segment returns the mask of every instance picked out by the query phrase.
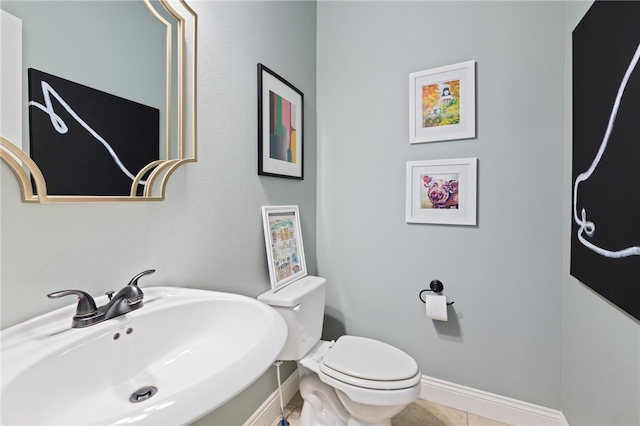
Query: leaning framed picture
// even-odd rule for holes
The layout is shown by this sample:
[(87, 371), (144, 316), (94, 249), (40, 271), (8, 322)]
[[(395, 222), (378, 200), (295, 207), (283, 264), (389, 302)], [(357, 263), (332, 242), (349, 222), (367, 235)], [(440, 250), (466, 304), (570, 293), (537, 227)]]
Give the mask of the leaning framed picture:
[(475, 60), (412, 73), (409, 77), (410, 144), (418, 143), (462, 139), (474, 138), (476, 134), (475, 117)]
[(277, 74), (262, 64), (258, 64), (258, 174), (262, 175), (303, 180), (303, 146), (304, 128), (303, 93)]
[(262, 211), (264, 234), (267, 256), (271, 287), (274, 292), (284, 287), (294, 281), (307, 275), (307, 271), (300, 225), (299, 209), (297, 205), (290, 206), (263, 206)]
[(477, 158), (461, 158), (457, 159), (415, 161), (406, 162), (406, 223), (420, 223), (466, 225), (476, 225), (477, 181)]

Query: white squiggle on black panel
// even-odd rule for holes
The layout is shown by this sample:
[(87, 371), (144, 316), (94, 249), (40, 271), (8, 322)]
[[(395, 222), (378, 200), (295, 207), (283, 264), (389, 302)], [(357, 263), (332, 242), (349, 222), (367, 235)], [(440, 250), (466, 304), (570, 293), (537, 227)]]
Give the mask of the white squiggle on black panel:
[[(80, 118), (66, 102), (46, 81), (41, 81), (42, 92), (44, 97), (45, 106), (35, 101), (30, 101), (28, 105), (37, 107), (46, 113), (49, 117), (54, 128), (58, 133), (63, 134), (67, 133), (68, 129), (67, 125), (61, 117), (55, 113), (51, 97), (52, 95), (70, 115), (97, 140), (105, 147), (114, 161), (124, 174), (133, 181), (135, 177), (123, 164), (111, 146), (85, 122)], [(139, 185), (145, 185), (146, 181), (140, 180)]]
[(605, 151), (612, 131), (614, 127), (617, 114), (623, 94), (632, 73), (638, 64), (640, 57), (640, 44), (639, 44), (623, 78), (618, 90), (604, 137), (597, 154), (588, 170), (578, 175), (575, 182), (574, 187), (573, 207), (574, 219), (578, 226), (577, 236), (580, 242), (586, 247), (603, 256), (611, 258), (622, 258), (636, 255), (640, 255), (640, 246), (632, 246), (621, 250), (613, 251), (599, 247), (586, 239), (585, 234), (590, 238), (594, 235), (596, 227), (595, 223), (587, 220), (587, 211), (583, 208), (578, 216), (577, 202), (578, 204), (578, 187), (580, 183), (585, 181), (591, 177), (599, 163)]

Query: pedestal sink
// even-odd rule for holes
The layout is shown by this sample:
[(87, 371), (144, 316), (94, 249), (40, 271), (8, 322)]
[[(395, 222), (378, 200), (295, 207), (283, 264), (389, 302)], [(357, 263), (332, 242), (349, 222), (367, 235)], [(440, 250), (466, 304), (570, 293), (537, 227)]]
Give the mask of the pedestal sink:
[[(71, 329), (71, 319), (75, 312), (75, 304), (46, 314), (4, 330), (0, 335), (2, 370), (2, 424), (59, 425), (113, 424), (117, 425), (188, 424), (220, 406), (247, 387), (268, 369), (283, 346), (287, 335), (286, 323), (274, 309), (252, 298), (228, 293), (173, 287), (144, 287), (145, 306), (137, 311), (82, 329)], [(104, 304), (106, 297), (99, 297), (95, 302)]]

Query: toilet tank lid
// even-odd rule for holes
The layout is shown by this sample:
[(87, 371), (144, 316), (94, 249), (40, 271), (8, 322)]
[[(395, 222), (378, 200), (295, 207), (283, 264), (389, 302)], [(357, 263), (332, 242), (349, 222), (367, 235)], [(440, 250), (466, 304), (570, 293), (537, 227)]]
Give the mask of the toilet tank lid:
[(271, 306), (289, 307), (292, 308), (296, 306), (320, 289), (325, 286), (326, 279), (319, 277), (307, 275), (274, 292), (273, 290), (269, 290), (259, 295), (257, 299)]

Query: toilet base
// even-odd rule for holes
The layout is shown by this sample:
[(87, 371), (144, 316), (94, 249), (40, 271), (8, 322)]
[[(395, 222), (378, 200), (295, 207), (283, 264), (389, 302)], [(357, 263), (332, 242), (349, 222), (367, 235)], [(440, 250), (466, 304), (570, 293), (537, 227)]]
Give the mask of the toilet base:
[(304, 401), (298, 424), (302, 426), (391, 426), (391, 417), (400, 412), (408, 404), (403, 404), (388, 406), (374, 406), (353, 402), (343, 391), (337, 390), (321, 381), (317, 374), (300, 366), (300, 393)]
[(321, 381), (316, 374), (310, 372), (302, 375), (302, 368), (299, 387), (301, 396), (304, 400), (298, 424), (300, 426), (347, 426), (351, 416), (342, 405), (337, 396), (335, 390)]
[(343, 405), (352, 417), (346, 426), (391, 426), (391, 418), (404, 409), (409, 404), (381, 405), (383, 406), (364, 404), (355, 402), (348, 397), (343, 391), (335, 389), (335, 391)]

